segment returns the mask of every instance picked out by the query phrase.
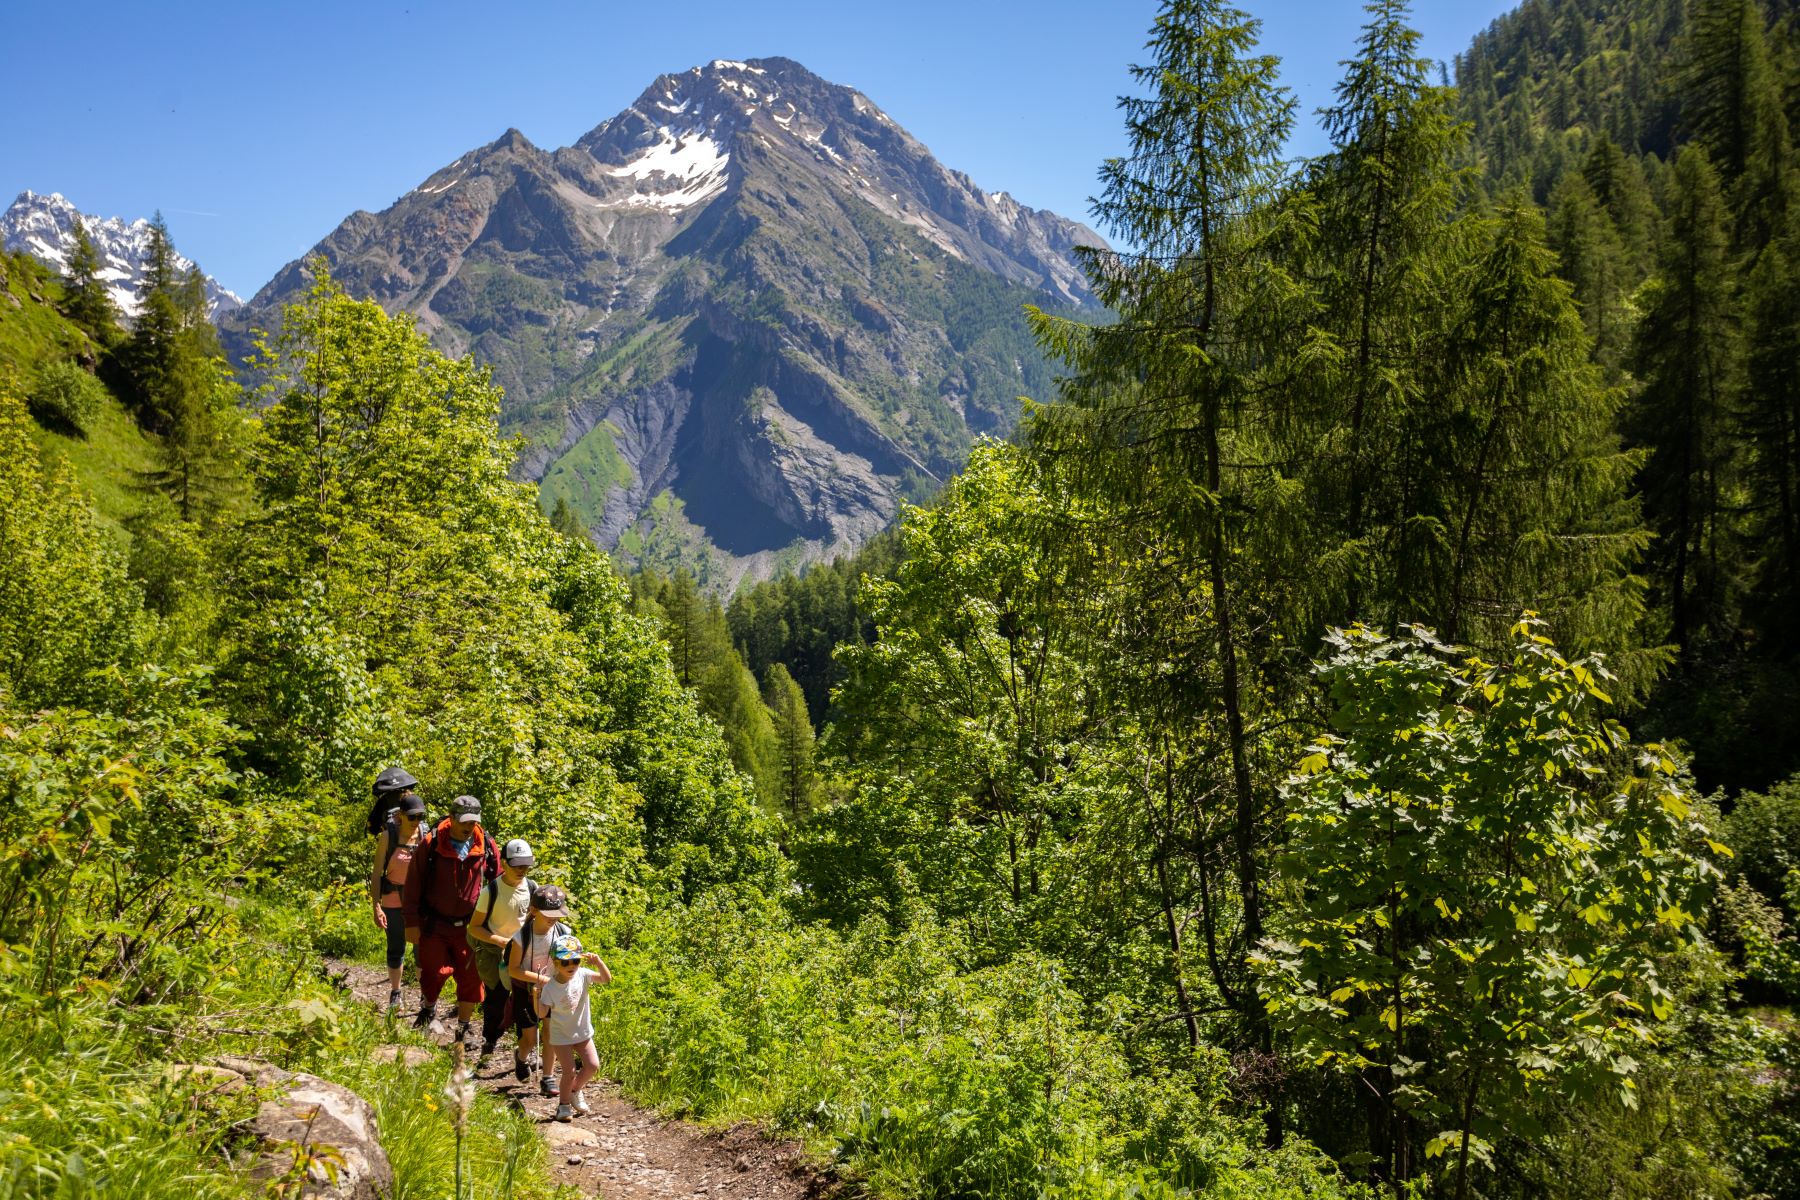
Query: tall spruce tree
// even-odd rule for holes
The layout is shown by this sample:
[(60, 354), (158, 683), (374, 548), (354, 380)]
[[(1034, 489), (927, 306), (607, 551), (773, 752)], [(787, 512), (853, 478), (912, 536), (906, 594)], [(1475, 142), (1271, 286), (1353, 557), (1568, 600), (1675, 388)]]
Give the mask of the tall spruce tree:
[(1738, 542), (1731, 499), (1739, 463), (1729, 424), (1738, 375), (1739, 329), (1727, 224), (1729, 218), (1718, 174), (1704, 148), (1692, 144), (1680, 152), (1673, 169), (1669, 238), (1661, 276), (1645, 291), (1634, 366), (1643, 386), (1628, 417), (1628, 433), (1651, 453), (1640, 480), (1646, 514), (1658, 536), (1653, 559), (1654, 598), (1666, 614), (1669, 636), (1690, 662), (1705, 643), (1730, 635), (1740, 588)]
[(1692, 14), (1686, 74), (1679, 84), (1687, 127), (1709, 151), (1729, 190), (1737, 215), (1737, 238), (1740, 249), (1757, 250), (1782, 228), (1787, 206), (1792, 147), (1780, 81), (1767, 44), (1762, 0), (1700, 0)]
[(1800, 287), (1796, 285), (1793, 253), (1800, 252), (1800, 238), (1789, 237), (1785, 243), (1772, 245), (1761, 257), (1746, 284), (1747, 342), (1747, 386), (1741, 408), (1742, 429), (1749, 448), (1746, 466), (1752, 545), (1759, 548), (1757, 591), (1760, 636), (1770, 648), (1789, 657), (1800, 650), (1800, 633), (1794, 629), (1793, 613), (1800, 610)]
[(1304, 470), (1315, 480), (1315, 506), (1333, 521), (1351, 567), (1340, 596), (1315, 625), (1340, 624), (1363, 617), (1389, 624), (1411, 618), (1406, 600), (1409, 480), (1394, 470), (1429, 398), (1428, 368), (1441, 349), (1445, 267), (1464, 253), (1475, 226), (1456, 214), (1458, 173), (1452, 162), (1462, 138), (1450, 114), (1450, 92), (1431, 83), (1431, 64), (1417, 54), (1419, 35), (1410, 25), (1405, 0), (1377, 0), (1323, 122), (1333, 150), (1310, 166), (1306, 184), (1317, 201), (1320, 321), (1336, 342), (1337, 352), (1315, 379), (1318, 410), (1300, 429), (1294, 453), (1310, 460)]
[(763, 701), (773, 716), (780, 754), (781, 805), (790, 819), (797, 820), (807, 815), (812, 809), (817, 782), (814, 773), (815, 737), (809, 717), (804, 693), (783, 664), (770, 663), (763, 681)]
[(79, 215), (74, 222), (72, 242), (65, 261), (64, 274), (68, 297), (70, 317), (103, 341), (110, 341), (117, 333), (119, 313), (106, 284), (100, 277), (100, 262), (97, 248)]
[(1503, 646), (1520, 611), (1543, 612), (1568, 644), (1608, 652), (1628, 689), (1642, 689), (1654, 678), (1654, 664), (1635, 655), (1644, 603), (1633, 570), (1649, 539), (1629, 490), (1637, 458), (1621, 450), (1612, 428), (1624, 397), (1590, 361), (1590, 342), (1567, 284), (1556, 278), (1542, 219), (1527, 197), (1515, 193), (1488, 225), (1482, 252), (1470, 262), (1452, 292), (1465, 297), (1445, 349), (1444, 408), (1424, 421), (1431, 457), (1448, 469), (1423, 475), (1432, 483), (1410, 520), (1430, 517), (1435, 532), (1427, 539), (1423, 617), (1451, 638), (1484, 647)]
[(1603, 208), (1583, 173), (1570, 172), (1559, 179), (1550, 197), (1548, 239), (1559, 258), (1559, 274), (1569, 283), (1593, 343), (1595, 357), (1615, 382), (1619, 379), (1629, 345), (1630, 331), (1627, 299), (1634, 284), (1628, 251), (1609, 213)]

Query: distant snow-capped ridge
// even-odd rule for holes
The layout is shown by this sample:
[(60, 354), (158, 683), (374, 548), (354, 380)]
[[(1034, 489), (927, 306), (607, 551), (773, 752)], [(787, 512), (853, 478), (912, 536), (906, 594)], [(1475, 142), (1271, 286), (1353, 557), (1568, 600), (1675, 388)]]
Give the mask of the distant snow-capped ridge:
[[(138, 290), (150, 249), (150, 222), (141, 218), (128, 223), (117, 217), (101, 218), (81, 213), (61, 193), (39, 194), (25, 189), (0, 218), (0, 243), (6, 250), (24, 252), (59, 271), (65, 269), (67, 257), (75, 242), (74, 228), (77, 217), (84, 223), (101, 263), (99, 277), (108, 285), (113, 301), (123, 314), (132, 318), (139, 310)], [(243, 300), (208, 275), (204, 280), (210, 318), (242, 306)], [(194, 263), (177, 253), (174, 264), (179, 272), (186, 272)]]

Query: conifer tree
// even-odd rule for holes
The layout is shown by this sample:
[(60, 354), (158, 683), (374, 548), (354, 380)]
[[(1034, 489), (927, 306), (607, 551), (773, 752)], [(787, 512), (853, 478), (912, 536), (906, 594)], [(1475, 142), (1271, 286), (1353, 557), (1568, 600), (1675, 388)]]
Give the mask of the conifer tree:
[(1551, 194), (1546, 238), (1559, 257), (1558, 273), (1569, 283), (1593, 343), (1595, 358), (1606, 368), (1609, 378), (1617, 381), (1630, 337), (1626, 299), (1630, 289), (1628, 253), (1610, 216), (1600, 204), (1583, 174), (1569, 171), (1559, 179)]
[(1631, 572), (1648, 539), (1628, 490), (1636, 459), (1620, 450), (1612, 428), (1623, 397), (1590, 361), (1590, 342), (1567, 285), (1556, 278), (1539, 211), (1522, 195), (1514, 194), (1491, 223), (1481, 253), (1458, 278), (1453, 293), (1466, 295), (1444, 353), (1446, 409), (1425, 421), (1430, 456), (1450, 469), (1423, 475), (1430, 487), (1408, 518), (1415, 525), (1442, 512), (1443, 536), (1429, 538), (1420, 615), (1452, 639), (1484, 647), (1503, 645), (1519, 611), (1544, 612), (1569, 644), (1608, 652), (1628, 687), (1643, 687), (1653, 675), (1651, 664), (1633, 657), (1643, 605)]
[(119, 314), (106, 284), (100, 277), (100, 263), (97, 249), (79, 215), (74, 222), (72, 243), (67, 254), (64, 273), (69, 299), (69, 316), (105, 341), (116, 334)]
[(811, 810), (816, 783), (813, 772), (815, 739), (803, 692), (783, 665), (777, 661), (768, 667), (763, 682), (763, 700), (773, 717), (780, 753), (781, 803), (790, 819), (800, 819)]
[(574, 508), (570, 505), (566, 496), (558, 495), (550, 517), (551, 527), (564, 536), (574, 539), (585, 540), (588, 534)]
[(1782, 227), (1787, 206), (1792, 149), (1780, 82), (1770, 56), (1761, 0), (1702, 0), (1692, 15), (1686, 77), (1681, 81), (1686, 123), (1700, 142), (1707, 147), (1735, 202), (1738, 246), (1745, 250), (1759, 249)]
[(1316, 626), (1368, 617), (1389, 623), (1409, 618), (1397, 611), (1408, 483), (1392, 470), (1426, 397), (1426, 371), (1442, 338), (1442, 280), (1446, 262), (1460, 254), (1473, 226), (1454, 217), (1457, 175), (1451, 160), (1462, 141), (1449, 112), (1449, 92), (1430, 83), (1429, 62), (1417, 55), (1418, 33), (1409, 26), (1405, 0), (1377, 0), (1323, 123), (1334, 149), (1312, 165), (1306, 182), (1318, 202), (1321, 322), (1337, 341), (1340, 368), (1323, 379), (1314, 427), (1301, 429), (1295, 456), (1322, 457), (1307, 470), (1317, 481), (1315, 505), (1321, 513), (1337, 514), (1338, 530), (1353, 564), (1340, 599)]
[(1658, 236), (1658, 214), (1638, 161), (1624, 152), (1610, 137), (1602, 136), (1595, 140), (1581, 168), (1582, 176), (1611, 220), (1627, 256), (1626, 287), (1634, 288), (1652, 271)]
[[(1248, 728), (1261, 690), (1246, 683), (1249, 586), (1239, 573), (1245, 545), (1261, 540), (1253, 498), (1265, 481), (1258, 377), (1273, 322), (1289, 321), (1293, 290), (1278, 250), (1291, 233), (1273, 204), (1286, 178), (1280, 152), (1293, 122), (1294, 100), (1276, 83), (1277, 61), (1254, 51), (1258, 23), (1220, 0), (1166, 0), (1147, 44), (1153, 60), (1132, 70), (1149, 95), (1122, 100), (1131, 153), (1103, 165), (1097, 213), (1133, 251), (1089, 254), (1089, 274), (1098, 297), (1120, 320), (1098, 328), (1038, 319), (1046, 347), (1073, 367), (1059, 404), (1042, 411), (1032, 436), (1048, 462), (1066, 464), (1075, 487), (1105, 515), (1099, 519), (1121, 541), (1117, 552), (1146, 563), (1118, 608), (1167, 613), (1162, 642), (1132, 646), (1117, 673), (1144, 692), (1148, 743), (1195, 738), (1204, 727), (1222, 748), (1212, 786), (1184, 780), (1216, 807), (1227, 835), (1229, 869), (1237, 881), (1235, 932), (1218, 936), (1210, 962), (1218, 988), (1240, 1011), (1253, 1040), (1268, 1048), (1266, 1015), (1245, 969), (1246, 955), (1264, 936), (1262, 836), (1272, 796)], [(1218, 834), (1190, 828), (1180, 835), (1202, 845)], [(1225, 924), (1225, 915), (1211, 908), (1205, 920)]]
[(1785, 244), (1772, 245), (1759, 260), (1746, 285), (1748, 386), (1742, 408), (1743, 429), (1749, 448), (1747, 470), (1752, 545), (1759, 548), (1758, 606), (1763, 615), (1761, 636), (1772, 649), (1791, 654), (1800, 648), (1793, 614), (1800, 609), (1800, 286), (1796, 286), (1793, 250), (1800, 250), (1800, 239), (1789, 238)]
[(1728, 217), (1718, 174), (1704, 148), (1692, 144), (1681, 151), (1673, 167), (1670, 228), (1662, 274), (1643, 295), (1644, 315), (1636, 342), (1635, 371), (1643, 385), (1627, 421), (1630, 435), (1651, 453), (1640, 479), (1646, 514), (1658, 536), (1653, 561), (1657, 600), (1667, 613), (1669, 635), (1689, 660), (1708, 636), (1730, 629), (1739, 586), (1735, 531), (1728, 501), (1739, 465), (1728, 423), (1738, 375), (1738, 319), (1731, 274)]

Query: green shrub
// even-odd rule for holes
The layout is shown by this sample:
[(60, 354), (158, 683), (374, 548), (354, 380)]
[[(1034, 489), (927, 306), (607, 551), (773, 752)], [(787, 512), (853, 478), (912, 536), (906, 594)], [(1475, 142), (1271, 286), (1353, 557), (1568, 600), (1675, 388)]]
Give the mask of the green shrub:
[(38, 421), (86, 433), (98, 415), (108, 395), (104, 385), (85, 369), (68, 359), (45, 364), (37, 373), (29, 393), (29, 405)]
[(919, 915), (901, 934), (869, 920), (847, 934), (796, 922), (770, 901), (741, 890), (709, 892), (689, 907), (652, 915), (629, 950), (615, 957), (615, 985), (595, 993), (596, 1045), (605, 1069), (641, 1100), (704, 1118), (761, 1120), (837, 1161), (885, 1196), (981, 1196), (996, 1200), (1059, 1197), (1173, 1196), (1179, 1188), (1210, 1196), (1335, 1196), (1356, 1194), (1304, 1143), (1275, 1154), (1262, 1149), (1260, 1125), (1237, 1111), (1225, 1092), (1225, 1053), (1203, 1048), (1185, 1062), (1146, 1068), (1129, 1060), (1108, 1005), (1094, 1013), (1068, 985), (1059, 962), (1030, 954), (978, 971), (961, 971), (958, 938)]
[[(1766, 793), (1747, 792), (1739, 795), (1724, 823), (1726, 841), (1736, 855), (1730, 867), (1767, 899), (1777, 903), (1783, 902), (1788, 871), (1800, 867), (1800, 775), (1772, 786)], [(1800, 915), (1789, 908), (1790, 920)]]

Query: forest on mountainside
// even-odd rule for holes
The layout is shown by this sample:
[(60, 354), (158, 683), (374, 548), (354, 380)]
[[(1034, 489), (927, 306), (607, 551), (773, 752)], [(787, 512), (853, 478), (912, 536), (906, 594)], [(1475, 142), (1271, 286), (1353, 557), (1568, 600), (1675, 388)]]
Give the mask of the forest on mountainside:
[[(0, 907), (0, 1171), (18, 1197), (257, 1194), (223, 1154), (241, 1114), (170, 1067), (248, 1050), (370, 1091), (410, 1194), (443, 1194), (457, 1129), (426, 1103), (444, 1080), (378, 1071), (366, 1049), (386, 1032), (319, 977), (318, 954), (373, 955), (362, 822), (374, 771), (403, 761), (433, 805), (472, 792), (495, 828), (527, 837), (618, 980), (595, 1000), (601, 1066), (635, 1098), (685, 1116), (761, 1122), (877, 1195), (899, 1197), (1786, 1197), (1800, 1190), (1800, 800), (1795, 577), (1800, 568), (1800, 212), (1790, 130), (1800, 78), (1792, 5), (1739, 0), (1533, 0), (1479, 38), (1447, 86), (1397, 0), (1375, 0), (1326, 115), (1331, 151), (1301, 164), (1282, 158), (1297, 111), (1250, 17), (1216, 0), (1166, 0), (1122, 108), (1130, 151), (1101, 166), (1098, 214), (1120, 247), (1085, 260), (1109, 322), (1032, 317), (1061, 383), (860, 557), (715, 598), (686, 574), (626, 576), (510, 471), (486, 372), (433, 351), (410, 323), (321, 280), (263, 343), (263, 391), (247, 398), (223, 369), (189, 281), (150, 271), (143, 318), (121, 329), (83, 253), (62, 280), (8, 255), (0, 314)], [(542, 1149), (518, 1114), (482, 1097), (476, 1194), (549, 1195)]]

